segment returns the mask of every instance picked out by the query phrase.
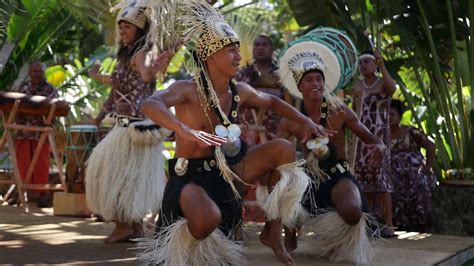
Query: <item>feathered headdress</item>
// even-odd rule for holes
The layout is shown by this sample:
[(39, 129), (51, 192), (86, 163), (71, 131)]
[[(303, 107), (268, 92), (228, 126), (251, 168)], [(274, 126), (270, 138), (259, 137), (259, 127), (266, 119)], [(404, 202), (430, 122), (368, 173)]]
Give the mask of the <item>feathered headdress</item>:
[(296, 54), (288, 60), (288, 66), (293, 75), (293, 77), (297, 85), (299, 84), (304, 74), (309, 71), (316, 70), (320, 71), (324, 78), (324, 73), (326, 68), (321, 58), (318, 53), (310, 51), (301, 52)]
[(191, 40), (195, 42), (197, 56), (202, 62), (206, 61), (209, 56), (231, 43), (239, 43), (240, 41), (238, 36), (235, 32), (225, 20), (224, 16), (208, 3), (204, 1), (191, 0), (186, 2), (183, 6), (183, 14), (178, 19), (186, 29), (183, 31), (184, 40)]
[[(298, 89), (299, 84), (304, 75), (309, 71), (316, 70), (320, 71), (325, 79), (325, 87), (326, 85), (326, 74), (333, 75), (334, 73), (328, 69), (321, 55), (317, 52), (312, 50), (299, 48), (301, 49), (296, 49), (288, 50), (286, 54), (287, 60), (285, 61), (287, 65), (280, 65), (280, 75), (282, 79), (282, 83), (286, 85), (287, 89), (294, 95), (302, 99), (302, 95)], [(325, 89), (323, 93), (328, 102), (329, 108), (331, 110), (340, 109), (343, 103), (337, 96), (332, 95), (328, 89)], [(286, 73), (290, 71), (291, 76)]]
[[(149, 29), (146, 35), (146, 47), (154, 47), (156, 51), (174, 50), (183, 44), (182, 35), (182, 31), (183, 27), (178, 22), (176, 18), (179, 16), (180, 6), (187, 1), (183, 0), (122, 0), (111, 8), (111, 11), (121, 10), (117, 18), (117, 22), (122, 19), (121, 15), (129, 10), (136, 10), (143, 14), (139, 21), (132, 19), (131, 21), (127, 19), (134, 13), (128, 13), (125, 20), (132, 23), (138, 27), (143, 29), (145, 22), (143, 19), (143, 26), (140, 26), (142, 18), (148, 20), (149, 24)], [(134, 22), (140, 22), (138, 24)]]
[(145, 29), (147, 19), (144, 13), (143, 14), (144, 9), (131, 6), (128, 6), (128, 7), (121, 9), (120, 13), (117, 16), (117, 20), (116, 18), (117, 23), (121, 21), (126, 21), (133, 24), (134, 25), (141, 29)]

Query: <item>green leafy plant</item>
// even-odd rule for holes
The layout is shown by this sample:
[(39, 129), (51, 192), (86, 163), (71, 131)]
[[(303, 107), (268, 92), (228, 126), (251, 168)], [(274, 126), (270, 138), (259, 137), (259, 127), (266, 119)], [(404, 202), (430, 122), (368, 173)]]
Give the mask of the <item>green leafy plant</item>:
[(300, 26), (331, 26), (342, 29), (348, 32), (360, 50), (370, 48), (369, 39), (383, 50), (387, 67), (401, 87), (396, 97), (404, 99), (410, 109), (404, 118), (405, 123), (416, 125), (434, 139), (437, 149), (438, 165), (436, 169), (438, 176), (443, 176), (442, 172), (451, 169), (473, 168), (474, 164), (474, 122), (474, 103), (473, 94), (474, 60), (473, 27), (469, 27), (468, 22), (474, 19), (474, 2), (465, 0), (457, 1), (415, 0), (399, 1), (377, 0), (344, 1), (340, 0), (330, 1), (319, 1), (317, 5), (307, 0), (287, 0)]

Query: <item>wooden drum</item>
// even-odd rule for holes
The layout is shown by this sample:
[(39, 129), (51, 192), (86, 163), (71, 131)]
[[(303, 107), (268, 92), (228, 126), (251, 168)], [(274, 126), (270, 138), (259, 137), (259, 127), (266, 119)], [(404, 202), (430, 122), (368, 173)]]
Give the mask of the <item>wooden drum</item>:
[(99, 140), (99, 134), (97, 126), (93, 125), (72, 125), (67, 130), (66, 162), (66, 179), (69, 190), (68, 191), (72, 193), (85, 193), (85, 186), (84, 182), (85, 174), (85, 164), (93, 149), (97, 144)]

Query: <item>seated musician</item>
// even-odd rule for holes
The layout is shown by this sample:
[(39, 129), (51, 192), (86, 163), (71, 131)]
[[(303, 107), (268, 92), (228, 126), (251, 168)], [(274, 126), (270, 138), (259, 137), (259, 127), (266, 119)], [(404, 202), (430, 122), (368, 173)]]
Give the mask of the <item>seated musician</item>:
[[(45, 68), (43, 63), (39, 61), (33, 61), (29, 67), (29, 79), (20, 85), (18, 92), (30, 95), (38, 95), (52, 98), (56, 98), (59, 96), (56, 88), (45, 80)], [(40, 133), (31, 131), (17, 130), (15, 137), (15, 143), (16, 153), (20, 175), (25, 182), (28, 169), (32, 160), (38, 141)], [(51, 148), (47, 140), (42, 147), (32, 175), (31, 183), (38, 184), (47, 184), (49, 175), (49, 164)], [(50, 199), (46, 191), (33, 190), (29, 193), (30, 199), (38, 198), (37, 203), (38, 207), (49, 207), (51, 203)], [(43, 118), (39, 116), (37, 117), (21, 115), (17, 115), (16, 122), (18, 124), (34, 126), (44, 126)], [(9, 204), (13, 204), (18, 203), (18, 194), (9, 200)]]

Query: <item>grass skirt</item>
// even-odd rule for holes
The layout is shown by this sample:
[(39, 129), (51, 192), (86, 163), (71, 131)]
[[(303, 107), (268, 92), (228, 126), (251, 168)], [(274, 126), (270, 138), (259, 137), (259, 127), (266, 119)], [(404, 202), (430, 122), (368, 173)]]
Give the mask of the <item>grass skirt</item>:
[(96, 146), (88, 159), (85, 178), (87, 203), (91, 211), (101, 216), (105, 221), (140, 222), (148, 212), (157, 212), (161, 206), (166, 181), (164, 167), (163, 146), (162, 142), (170, 132), (164, 128), (149, 130), (138, 130), (131, 124), (127, 127), (115, 126), (109, 134)]
[(264, 211), (266, 215), (267, 220), (272, 220), (281, 219), (282, 224), (293, 229), (298, 221), (308, 219), (309, 214), (303, 207), (301, 203), (305, 192), (311, 184), (311, 179), (300, 165), (302, 162), (295, 162), (279, 166), (277, 169), (281, 174), (281, 178), (269, 194), (268, 187), (259, 185), (258, 184), (256, 194), (257, 198), (257, 202)]
[(377, 227), (377, 221), (367, 213), (363, 213), (361, 218), (358, 224), (353, 226), (348, 224), (334, 211), (328, 211), (317, 215), (305, 224), (301, 233), (306, 234), (310, 232), (318, 238), (314, 243), (315, 253), (323, 257), (328, 257), (330, 261), (339, 263), (344, 262), (349, 262), (358, 265), (368, 265), (374, 256), (374, 252), (377, 240), (380, 239), (378, 230), (371, 229)]
[(180, 217), (180, 219), (164, 228), (153, 238), (138, 239), (138, 248), (143, 250), (137, 256), (140, 263), (147, 265), (194, 265), (198, 266), (205, 265), (245, 265), (244, 248), (241, 242), (231, 240), (226, 236), (217, 227), (205, 240), (196, 240), (189, 232), (186, 219)]

